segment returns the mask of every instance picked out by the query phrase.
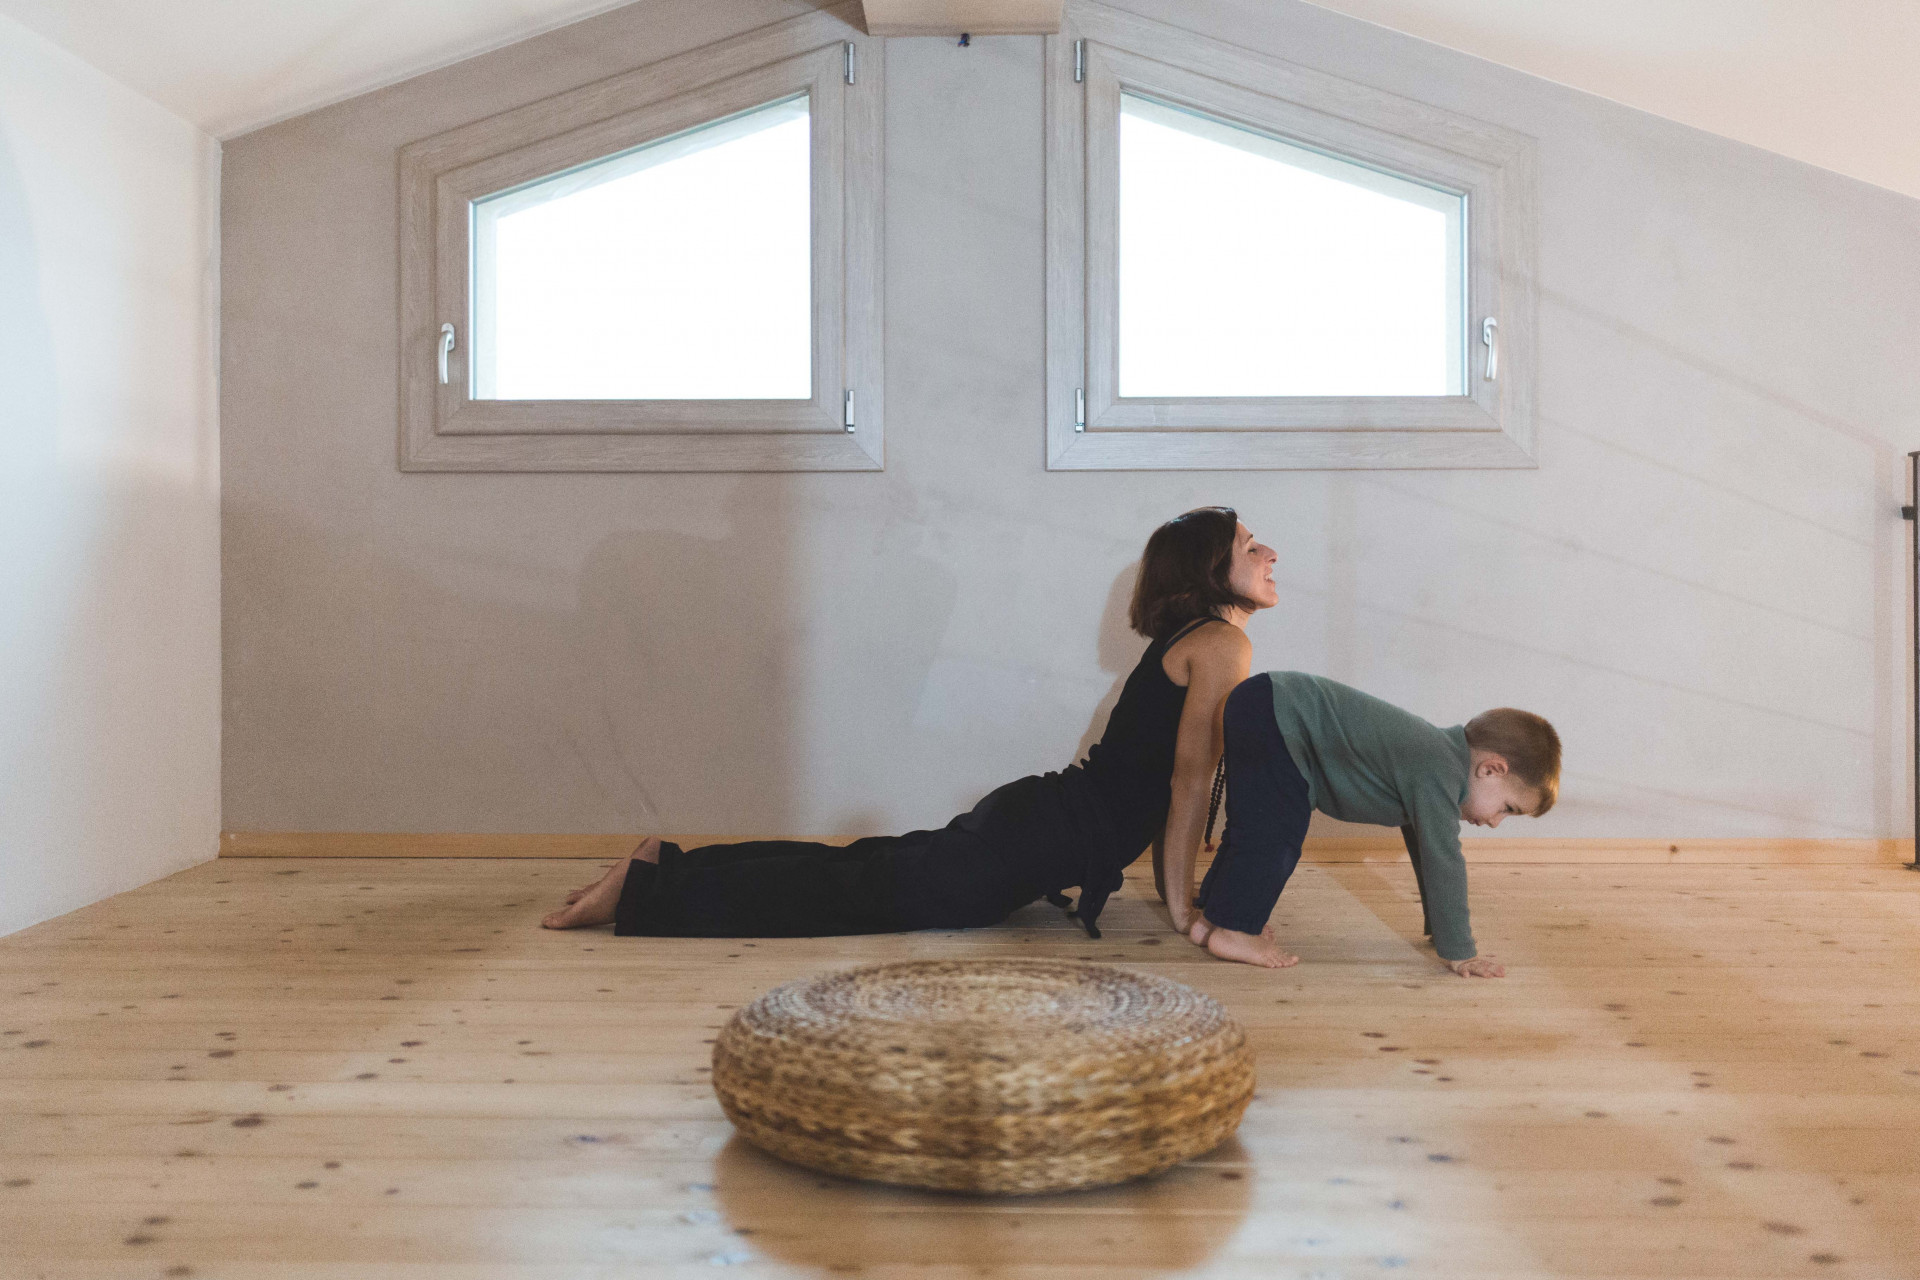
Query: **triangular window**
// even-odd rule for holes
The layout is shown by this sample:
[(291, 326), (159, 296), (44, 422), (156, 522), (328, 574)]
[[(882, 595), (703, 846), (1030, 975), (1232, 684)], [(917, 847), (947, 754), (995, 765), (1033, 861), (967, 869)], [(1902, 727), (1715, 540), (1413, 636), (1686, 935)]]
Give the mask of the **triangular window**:
[(812, 394), (809, 100), (802, 94), (473, 202), (473, 396), (498, 400), (806, 399)]
[(1172, 469), (1532, 466), (1533, 141), (1513, 131), (1084, 0), (1068, 0), (1062, 34), (1048, 40), (1047, 228), (1048, 466), (1058, 469)]
[(788, 20), (412, 144), (401, 153), (403, 468), (418, 470), (766, 471), (879, 469), (883, 458), (881, 164), (882, 49), (836, 11), (820, 11)]
[(1122, 94), (1119, 136), (1119, 395), (1126, 397), (1444, 396), (1461, 394), (1464, 380), (1462, 235), (1465, 197), (1137, 95)]

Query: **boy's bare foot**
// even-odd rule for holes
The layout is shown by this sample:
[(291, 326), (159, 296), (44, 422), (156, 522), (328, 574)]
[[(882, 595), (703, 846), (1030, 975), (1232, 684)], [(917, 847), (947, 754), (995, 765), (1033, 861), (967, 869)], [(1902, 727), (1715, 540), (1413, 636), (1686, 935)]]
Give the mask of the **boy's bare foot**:
[(543, 917), (541, 927), (559, 930), (600, 926), (613, 922), (630, 864), (635, 859), (629, 858), (616, 863), (601, 880), (586, 889), (576, 898), (570, 895), (568, 905)]
[(1259, 935), (1248, 934), (1211, 925), (1202, 918), (1196, 921), (1188, 936), (1191, 941), (1203, 946), (1217, 958), (1276, 969), (1290, 967), (1299, 962), (1299, 957), (1280, 950), (1269, 926)]
[[(1193, 923), (1186, 932), (1185, 936), (1195, 945), (1205, 947), (1208, 938), (1216, 927), (1201, 914), (1194, 917)], [(1260, 937), (1268, 943), (1277, 945), (1273, 927), (1270, 922), (1263, 927)]]
[[(646, 837), (629, 857), (637, 857), (643, 861), (658, 864), (661, 842), (658, 837)], [(577, 902), (594, 888), (617, 868), (624, 866), (620, 861), (607, 866), (601, 877), (592, 884), (570, 891), (565, 899), (566, 904), (571, 905)]]

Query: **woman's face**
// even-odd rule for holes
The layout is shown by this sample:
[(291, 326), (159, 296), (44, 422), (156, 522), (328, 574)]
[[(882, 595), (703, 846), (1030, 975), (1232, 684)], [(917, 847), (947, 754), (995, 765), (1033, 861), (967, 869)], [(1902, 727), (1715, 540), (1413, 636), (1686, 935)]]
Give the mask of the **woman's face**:
[(1271, 576), (1278, 557), (1274, 550), (1258, 542), (1242, 522), (1236, 528), (1234, 552), (1229, 574), (1229, 584), (1239, 596), (1255, 602), (1259, 608), (1273, 607), (1278, 601), (1277, 589)]

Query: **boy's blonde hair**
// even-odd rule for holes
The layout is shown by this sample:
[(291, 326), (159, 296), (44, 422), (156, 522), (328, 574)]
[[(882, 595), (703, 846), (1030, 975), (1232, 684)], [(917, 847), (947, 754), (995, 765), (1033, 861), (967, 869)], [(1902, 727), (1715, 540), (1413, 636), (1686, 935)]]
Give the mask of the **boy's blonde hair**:
[(1535, 714), (1512, 708), (1497, 708), (1479, 714), (1465, 725), (1465, 734), (1470, 747), (1499, 755), (1506, 760), (1510, 773), (1539, 793), (1541, 801), (1531, 816), (1541, 816), (1552, 808), (1557, 798), (1562, 751), (1558, 734), (1547, 720)]

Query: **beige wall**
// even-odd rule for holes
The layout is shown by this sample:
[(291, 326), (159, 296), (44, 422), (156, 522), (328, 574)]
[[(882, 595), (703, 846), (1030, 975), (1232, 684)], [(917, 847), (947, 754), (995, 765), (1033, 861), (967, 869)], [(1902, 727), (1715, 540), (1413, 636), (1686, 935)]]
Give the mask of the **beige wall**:
[(1128, 0), (1138, 12), (1533, 133), (1541, 153), (1540, 470), (1515, 473), (1048, 474), (1042, 466), (1041, 69), (1038, 38), (892, 40), (887, 51), (887, 470), (873, 475), (401, 475), (396, 468), (395, 151), (408, 141), (798, 11), (776, 0), (658, 0), (619, 11), (230, 142), (224, 189), (225, 825), (231, 829), (865, 831), (939, 822), (1001, 780), (1070, 761), (1141, 646), (1120, 622), (1131, 564), (1153, 523), (1197, 502), (1230, 502), (1280, 551), (1281, 607), (1253, 623), (1257, 667), (1301, 667), (1348, 680), (1449, 724), (1495, 702), (1533, 707), (1560, 723), (1570, 751), (1563, 805), (1519, 834), (1583, 836), (1891, 835), (1906, 826), (1901, 454), (1913, 432), (1920, 315), (1920, 204), (1305, 5), (1259, 0)]
[(20, 928), (214, 856), (219, 822), (219, 645), (218, 473), (214, 354), (218, 147), (198, 130), (6, 18), (0, 16), (0, 934)]

